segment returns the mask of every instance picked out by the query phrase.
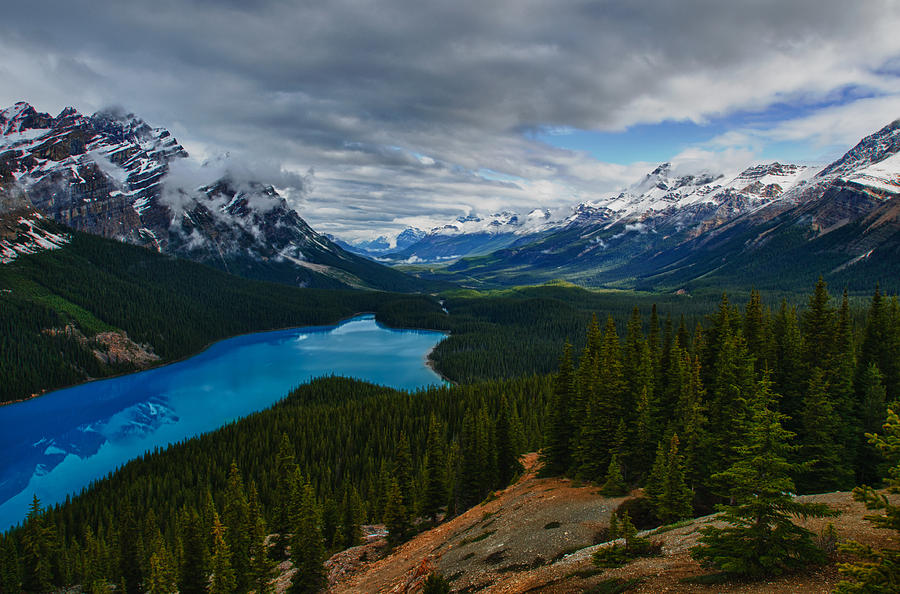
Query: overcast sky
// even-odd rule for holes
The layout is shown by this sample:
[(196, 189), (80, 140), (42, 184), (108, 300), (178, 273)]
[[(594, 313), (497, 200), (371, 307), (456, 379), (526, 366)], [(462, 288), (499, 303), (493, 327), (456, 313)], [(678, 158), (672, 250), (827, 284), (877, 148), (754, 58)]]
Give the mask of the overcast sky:
[(462, 214), (572, 205), (630, 184), (661, 161), (674, 161), (685, 169), (704, 166), (735, 168), (758, 161), (824, 161), (841, 153), (860, 138), (900, 116), (900, 3), (892, 0), (767, 0), (481, 1), (308, 0), (150, 1), (35, 0), (5, 3), (0, 21), (0, 105), (23, 100), (54, 114), (69, 104), (86, 113), (114, 105), (133, 111), (153, 125), (169, 128), (197, 160), (225, 154), (282, 188), (295, 207), (316, 229), (352, 239), (414, 225), (425, 228)]

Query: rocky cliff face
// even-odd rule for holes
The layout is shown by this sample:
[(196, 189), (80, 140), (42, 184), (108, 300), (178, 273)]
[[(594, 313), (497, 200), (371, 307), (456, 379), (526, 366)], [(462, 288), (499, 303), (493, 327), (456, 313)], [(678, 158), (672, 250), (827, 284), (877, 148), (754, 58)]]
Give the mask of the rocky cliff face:
[[(100, 113), (87, 117), (68, 107), (55, 117), (37, 111), (25, 102), (0, 112), (0, 190), (24, 193), (32, 206), (56, 220), (79, 230), (137, 243), (145, 243), (150, 231), (167, 232), (160, 224), (171, 218), (168, 207), (159, 202), (160, 184), (172, 159), (188, 155), (164, 129), (153, 129), (135, 116)], [(149, 206), (157, 210), (157, 225), (152, 224), (151, 216), (145, 225), (141, 215)]]
[(407, 290), (415, 283), (401, 274), (348, 253), (309, 227), (272, 186), (257, 182), (237, 181), (228, 175), (205, 187), (181, 187), (168, 176), (173, 165), (188, 154), (166, 129), (152, 127), (133, 114), (103, 111), (87, 117), (68, 107), (55, 117), (38, 111), (26, 103), (19, 103), (0, 112), (0, 214), (30, 208), (72, 228), (183, 256), (244, 275), (305, 286), (356, 286)]

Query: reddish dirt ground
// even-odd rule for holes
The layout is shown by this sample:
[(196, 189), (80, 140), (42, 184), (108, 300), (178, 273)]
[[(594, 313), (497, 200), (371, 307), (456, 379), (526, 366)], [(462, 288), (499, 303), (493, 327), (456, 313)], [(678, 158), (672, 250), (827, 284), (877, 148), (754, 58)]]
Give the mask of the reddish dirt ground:
[[(602, 545), (595, 545), (598, 531), (607, 526), (610, 513), (625, 499), (600, 496), (597, 486), (578, 486), (569, 479), (536, 478), (537, 454), (525, 455), (526, 472), (515, 484), (458, 517), (425, 532), (387, 554), (383, 533), (371, 528), (367, 543), (336, 555), (329, 562), (329, 592), (418, 592), (425, 576), (436, 570), (451, 580), (453, 591), (474, 592), (542, 592), (561, 593), (589, 591), (607, 579), (640, 579), (628, 592), (783, 592), (811, 593), (830, 592), (839, 579), (834, 563), (762, 582), (730, 582), (707, 585), (684, 583), (682, 579), (708, 574), (689, 556), (689, 549), (697, 542), (699, 527), (716, 520), (714, 516), (699, 518), (679, 528), (657, 533), (651, 530), (643, 534), (662, 544), (662, 556), (640, 559), (616, 569), (596, 570), (591, 561), (591, 554)], [(847, 493), (829, 493), (801, 498), (826, 503), (841, 514), (833, 519), (807, 521), (806, 526), (819, 535), (829, 521), (837, 528), (839, 540), (852, 539), (875, 545), (889, 544), (890, 533), (875, 530), (862, 517), (868, 512)]]

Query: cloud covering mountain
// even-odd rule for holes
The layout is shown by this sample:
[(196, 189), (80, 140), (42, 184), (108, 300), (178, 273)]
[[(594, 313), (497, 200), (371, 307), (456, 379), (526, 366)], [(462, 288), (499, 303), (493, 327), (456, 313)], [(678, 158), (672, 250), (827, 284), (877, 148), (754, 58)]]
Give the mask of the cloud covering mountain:
[[(590, 200), (638, 179), (651, 166), (649, 157), (597, 160), (588, 149), (568, 147), (564, 139), (573, 131), (590, 131), (611, 142), (637, 125), (659, 126), (662, 135), (670, 122), (688, 122), (709, 133), (676, 146), (672, 163), (717, 160), (741, 167), (780, 142), (810, 145), (807, 159), (827, 155), (835, 144), (845, 145), (900, 112), (900, 11), (892, 0), (855, 3), (827, 0), (733, 2), (636, 0), (632, 2), (541, 1), (453, 2), (364, 1), (116, 2), (50, 0), (6, 6), (0, 25), (0, 51), (4, 52), (0, 105), (26, 99), (53, 111), (73, 103), (84, 113), (119, 103), (172, 130), (192, 155), (202, 160), (227, 151), (240, 160), (266, 164), (279, 173), (285, 195), (317, 229), (353, 238), (414, 225), (425, 229), (461, 214), (558, 206)], [(549, 133), (561, 142), (546, 142)]]

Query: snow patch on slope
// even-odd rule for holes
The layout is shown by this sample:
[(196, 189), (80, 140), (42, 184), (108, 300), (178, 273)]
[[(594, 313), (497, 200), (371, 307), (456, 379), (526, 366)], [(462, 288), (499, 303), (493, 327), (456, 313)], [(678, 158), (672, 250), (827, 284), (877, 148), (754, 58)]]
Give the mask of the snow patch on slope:
[(0, 239), (0, 264), (8, 264), (15, 260), (19, 255), (35, 253), (46, 250), (59, 249), (69, 242), (70, 238), (66, 235), (53, 233), (43, 228), (40, 223), (45, 218), (36, 212), (27, 216), (18, 217), (15, 227), (16, 236)]
[(844, 181), (868, 187), (892, 194), (900, 194), (900, 153), (896, 153), (887, 158), (869, 165), (861, 169), (841, 177)]

